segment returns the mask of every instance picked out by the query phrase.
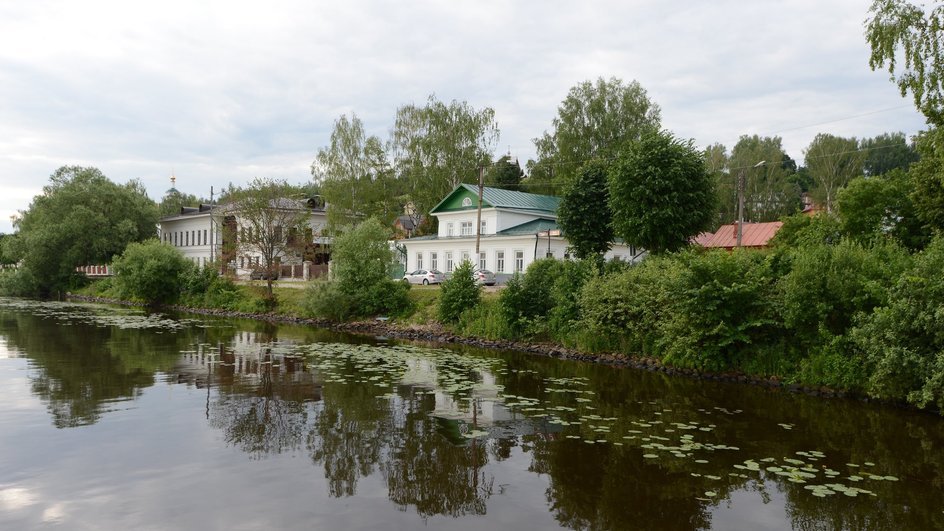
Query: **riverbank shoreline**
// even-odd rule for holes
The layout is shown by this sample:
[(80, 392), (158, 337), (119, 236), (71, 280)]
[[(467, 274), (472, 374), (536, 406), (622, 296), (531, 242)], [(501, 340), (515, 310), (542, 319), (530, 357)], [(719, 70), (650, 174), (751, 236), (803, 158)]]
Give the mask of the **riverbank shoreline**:
[[(918, 410), (905, 403), (878, 400), (825, 387), (812, 387), (784, 382), (776, 376), (765, 378), (733, 372), (720, 373), (668, 366), (655, 358), (627, 356), (613, 353), (588, 353), (551, 343), (536, 343), (506, 340), (493, 340), (453, 334), (437, 323), (419, 326), (413, 325), (405, 326), (381, 320), (341, 322), (318, 318), (309, 318), (273, 313), (251, 313), (209, 308), (196, 308), (174, 305), (159, 308), (173, 311), (218, 317), (239, 318), (282, 324), (292, 324), (315, 327), (341, 332), (423, 342), (466, 345), (486, 349), (512, 351), (546, 357), (637, 369), (700, 380), (755, 385), (778, 391), (797, 393), (826, 398), (851, 398), (865, 402), (880, 403), (897, 407)], [(72, 301), (140, 307), (146, 304), (112, 298), (66, 293), (65, 298)]]

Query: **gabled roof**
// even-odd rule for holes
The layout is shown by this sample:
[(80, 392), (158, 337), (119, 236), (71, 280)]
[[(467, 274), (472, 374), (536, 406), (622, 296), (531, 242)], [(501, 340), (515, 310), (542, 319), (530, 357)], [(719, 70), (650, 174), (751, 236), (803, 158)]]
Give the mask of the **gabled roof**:
[[(483, 208), (495, 208), (530, 211), (539, 214), (555, 216), (560, 201), (558, 197), (506, 190), (497, 188), (485, 187), (483, 191)], [(478, 209), (478, 187), (470, 184), (460, 184), (430, 211), (430, 214)], [(471, 199), (468, 205), (463, 205), (463, 200), (467, 198)]]
[[(750, 247), (755, 248), (766, 247), (771, 239), (779, 230), (784, 223), (777, 221), (776, 222), (758, 223), (744, 223), (742, 233), (742, 247)], [(737, 246), (737, 223), (735, 223), (721, 226), (710, 238), (709, 238), (701, 244), (706, 248), (723, 248), (732, 249)]]

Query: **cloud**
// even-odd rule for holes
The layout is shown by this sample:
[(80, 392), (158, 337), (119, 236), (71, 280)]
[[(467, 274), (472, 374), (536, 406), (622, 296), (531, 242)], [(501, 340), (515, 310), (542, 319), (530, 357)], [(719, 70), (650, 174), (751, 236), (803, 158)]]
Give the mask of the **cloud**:
[[(0, 187), (29, 186), (35, 195), (59, 164), (95, 165), (116, 182), (140, 177), (156, 199), (168, 188), (170, 172), (176, 173), (180, 190), (207, 196), (210, 185), (241, 184), (256, 176), (273, 176), (303, 183), (318, 147), (326, 145), (335, 119), (342, 113), (357, 113), (370, 133), (387, 137), (399, 104), (423, 102), (429, 94), (495, 108), (502, 135), (497, 149), (525, 160), (534, 154), (532, 140), (550, 127), (558, 105), (575, 83), (602, 76), (639, 81), (663, 110), (664, 126), (702, 146), (721, 141), (730, 147), (741, 134), (780, 134), (789, 153), (796, 159), (817, 132), (864, 136), (899, 130), (912, 134), (924, 127), (923, 121), (882, 72), (870, 72), (863, 25), (869, 5), (863, 1), (653, 2), (453, 2), (429, 0), (405, 3), (385, 0), (326, 3), (279, 1), (274, 3), (169, 1), (141, 6), (118, 1), (68, 2), (59, 0), (11, 3), (0, 9)], [(2, 194), (0, 212), (10, 212), (27, 207), (21, 195)], [(9, 230), (8, 214), (0, 217), (0, 233)]]

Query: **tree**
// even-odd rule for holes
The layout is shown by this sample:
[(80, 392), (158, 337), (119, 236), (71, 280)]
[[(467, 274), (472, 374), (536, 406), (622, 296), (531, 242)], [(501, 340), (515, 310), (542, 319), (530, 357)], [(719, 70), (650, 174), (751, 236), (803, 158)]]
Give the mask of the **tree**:
[(757, 222), (773, 221), (798, 211), (800, 206), (800, 188), (791, 178), (792, 174), (790, 170), (792, 160), (785, 154), (780, 137), (765, 137), (742, 135), (732, 151), (728, 163), (729, 190), (733, 189), (733, 207), (731, 201), (732, 195), (730, 191), (724, 196), (728, 204), (721, 210), (727, 217), (721, 223), (728, 223), (737, 220), (736, 210), (737, 202), (736, 187), (737, 179), (743, 174), (745, 179), (744, 198), (744, 221)]
[(458, 321), (462, 313), (466, 310), (478, 305), (481, 295), (482, 286), (476, 283), (473, 277), (473, 264), (466, 259), (455, 269), (451, 277), (443, 283), (440, 290), (439, 311), (439, 320), (443, 323), (453, 323)]
[(860, 150), (858, 141), (854, 138), (845, 138), (820, 132), (813, 140), (804, 152), (806, 165), (814, 181), (814, 194), (825, 206), (827, 212), (832, 212), (837, 192), (853, 178), (862, 174), (862, 165), (864, 157), (864, 152)]
[(586, 162), (594, 158), (607, 159), (614, 157), (621, 148), (629, 142), (637, 140), (646, 132), (659, 129), (661, 119), (660, 108), (648, 98), (646, 90), (635, 80), (627, 84), (614, 76), (608, 80), (601, 77), (594, 82), (585, 81), (573, 87), (558, 108), (558, 115), (552, 122), (553, 132), (546, 132), (539, 138), (534, 139), (537, 153), (537, 161), (531, 161), (528, 165), (532, 179), (555, 184), (567, 184), (575, 177), (579, 168)]
[(366, 135), (361, 121), (355, 114), (349, 119), (343, 114), (335, 123), (329, 146), (320, 148), (311, 167), (312, 175), (319, 184), (320, 193), (331, 206), (327, 211), (328, 223), (332, 229), (354, 225), (360, 220), (370, 217), (377, 217), (387, 224), (391, 224), (401, 210), (393, 169), (388, 161), (387, 148), (379, 137)]
[(860, 146), (865, 152), (865, 157), (863, 163), (863, 171), (865, 175), (872, 176), (882, 175), (896, 169), (907, 171), (911, 164), (919, 160), (919, 156), (913, 145), (908, 143), (903, 132), (884, 133), (873, 138), (862, 139)]
[(154, 239), (141, 243), (134, 242), (128, 245), (123, 253), (114, 260), (115, 282), (123, 297), (131, 297), (140, 299), (150, 304), (165, 304), (175, 302), (179, 297), (183, 288), (184, 276), (193, 265), (176, 249), (172, 246)]
[(857, 177), (838, 193), (836, 204), (844, 234), (854, 239), (864, 243), (878, 235), (886, 235), (891, 236), (910, 249), (919, 249), (928, 243), (929, 235), (917, 217), (910, 194), (914, 186), (909, 175), (900, 169), (896, 169), (885, 174), (872, 177)]
[(159, 215), (161, 218), (180, 214), (182, 206), (196, 206), (202, 203), (207, 203), (207, 201), (192, 194), (181, 193), (175, 189), (171, 189), (164, 197), (158, 207), (159, 211)]
[[(902, 0), (874, 0), (870, 9), (871, 17), (866, 20), (866, 36), (872, 50), (869, 62), (871, 69), (884, 68), (887, 62), (890, 79), (896, 83), (903, 97), (911, 91), (916, 108), (924, 114), (930, 124), (944, 127), (944, 48), (941, 44), (944, 39), (944, 5), (939, 5), (926, 12), (924, 8)], [(905, 69), (896, 71), (902, 59)]]
[(227, 203), (220, 211), (219, 216), (233, 216), (239, 228), (234, 251), (257, 258), (266, 279), (266, 288), (269, 301), (273, 300), (272, 279), (278, 275), (282, 258), (297, 255), (303, 242), (299, 235), (305, 234), (310, 216), (298, 187), (293, 186), (282, 180), (255, 178), (246, 188), (237, 188), (228, 195)]
[(909, 168), (909, 174), (914, 184), (914, 190), (911, 196), (918, 218), (930, 229), (936, 232), (944, 232), (944, 129), (936, 128), (929, 131), (920, 133), (917, 138), (916, 146), (921, 158)]
[(492, 164), (486, 174), (485, 181), (486, 185), (507, 190), (520, 191), (521, 187), (521, 181), (524, 176), (524, 173), (519, 164), (516, 158), (512, 163), (510, 155), (504, 155)]
[(129, 243), (155, 237), (158, 213), (156, 204), (148, 198), (143, 184), (134, 179), (123, 185), (113, 183), (94, 167), (64, 166), (53, 173), (42, 194), (35, 197), (28, 208), (15, 223), (18, 232), (6, 248), (13, 259), (20, 260), (38, 284), (39, 295), (47, 295), (66, 288), (78, 279), (75, 269), (78, 265), (104, 264), (123, 251)]
[(610, 208), (612, 212), (614, 233), (628, 244), (640, 247), (654, 253), (677, 250), (685, 246), (691, 237), (711, 226), (716, 206), (715, 188), (701, 153), (695, 150), (692, 141), (681, 141), (668, 131), (648, 132), (638, 141), (630, 144), (609, 169)]
[(493, 110), (487, 107), (478, 111), (467, 103), (454, 100), (447, 105), (430, 96), (425, 106), (405, 105), (398, 109), (392, 137), (396, 168), (405, 198), (413, 206), (406, 211), (416, 226), (420, 224), (421, 218), (449, 192), (462, 182), (478, 182), (478, 169), (489, 164), (494, 146), (499, 134)]
[(736, 219), (738, 199), (736, 179), (732, 179), (728, 170), (729, 158), (726, 147), (718, 142), (705, 149), (704, 156), (707, 169), (713, 179), (717, 196), (718, 206), (718, 217), (715, 221), (714, 226), (723, 224), (728, 221)]
[(601, 255), (610, 249), (613, 238), (612, 217), (609, 206), (609, 191), (607, 183), (607, 165), (600, 161), (593, 161), (582, 166), (572, 184), (565, 190), (558, 208), (558, 223), (577, 257), (583, 259), (596, 255)]

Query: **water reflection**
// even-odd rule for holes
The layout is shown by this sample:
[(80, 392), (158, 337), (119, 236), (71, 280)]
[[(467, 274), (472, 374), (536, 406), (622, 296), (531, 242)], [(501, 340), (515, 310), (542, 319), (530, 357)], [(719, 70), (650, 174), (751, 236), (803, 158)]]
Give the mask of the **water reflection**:
[[(56, 428), (94, 425), (122, 403), (150, 415), (140, 399), (156, 386), (192, 390), (178, 400), (199, 400), (205, 423), (225, 445), (261, 467), (284, 458), (306, 462), (298, 477), (309, 471), (324, 479), (321, 488), (328, 499), (360, 498), (366, 485), (385, 489), (389, 505), (424, 520), (491, 516), (496, 505), (523, 503), (517, 487), (539, 477), (543, 492), (538, 505), (521, 505), (519, 519), (493, 524), (521, 528), (537, 513), (551, 514), (560, 526), (575, 529), (689, 529), (755, 527), (744, 523), (762, 507), (769, 527), (805, 529), (944, 529), (940, 502), (944, 478), (944, 431), (940, 417), (849, 401), (830, 401), (740, 386), (693, 381), (611, 368), (469, 349), (447, 350), (363, 340), (345, 341), (323, 331), (232, 321), (177, 321), (98, 308), (61, 306), (39, 307), (0, 303), (0, 335), (9, 347), (29, 359), (31, 392), (44, 402)], [(186, 446), (193, 443), (179, 434), (167, 444)], [(23, 486), (0, 485), (3, 492), (24, 493)]]

